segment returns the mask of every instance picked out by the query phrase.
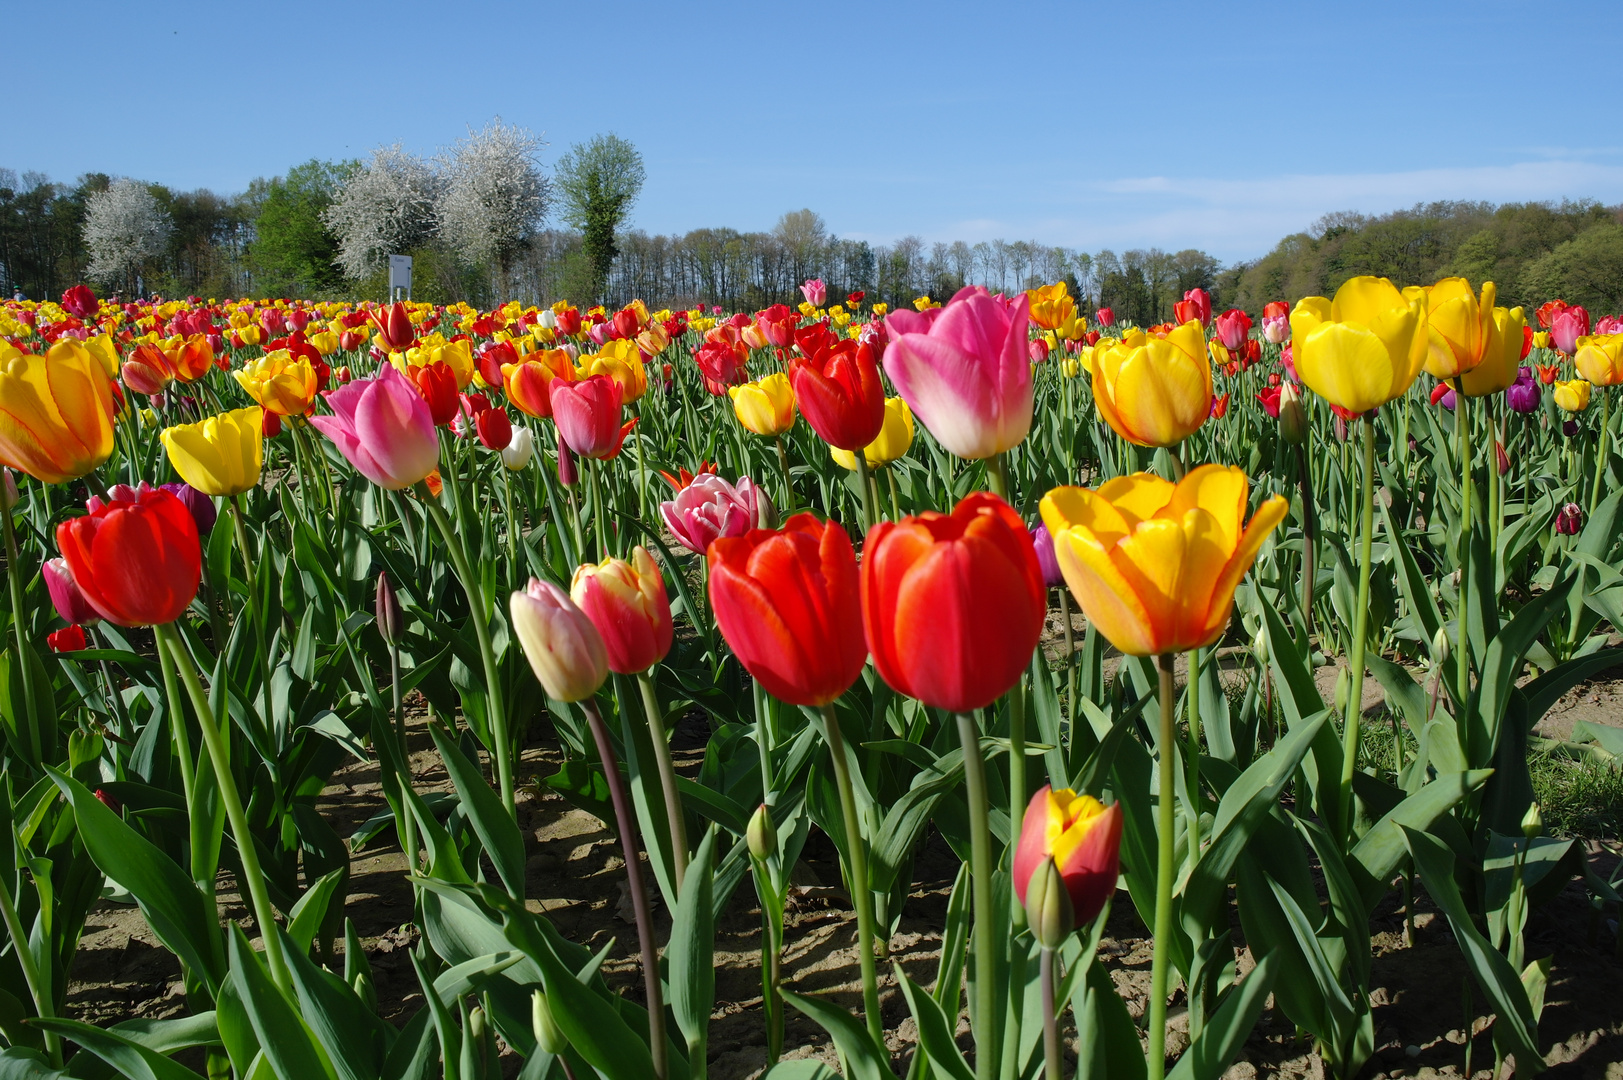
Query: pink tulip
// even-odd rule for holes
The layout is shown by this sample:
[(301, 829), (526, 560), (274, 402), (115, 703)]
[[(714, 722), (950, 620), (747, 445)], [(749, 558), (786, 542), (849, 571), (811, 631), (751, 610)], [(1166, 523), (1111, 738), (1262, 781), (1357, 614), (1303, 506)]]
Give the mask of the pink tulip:
[(65, 559), (53, 558), (44, 563), (42, 570), (49, 595), (56, 610), (63, 620), (71, 624), (82, 625), (93, 625), (101, 621), (101, 617), (79, 588)]
[(753, 528), (764, 527), (772, 512), (771, 504), (766, 495), (747, 477), (740, 478), (736, 486), (711, 473), (701, 473), (672, 500), (661, 503), (660, 512), (673, 536), (690, 551), (703, 555), (716, 539), (742, 536)]
[(374, 483), (389, 490), (401, 490), (426, 478), (438, 466), (439, 442), (429, 406), (413, 385), (390, 364), (384, 363), (375, 379), (353, 381), (323, 395), (334, 416), (312, 416), (309, 422), (329, 438), (356, 469)]
[(1039, 338), (1030, 342), (1028, 349), (1030, 359), (1034, 363), (1042, 363), (1046, 361), (1049, 355), (1049, 347), (1045, 339)]
[(1218, 316), (1215, 321), (1215, 330), (1217, 338), (1226, 349), (1233, 352), (1244, 348), (1252, 325), (1250, 317), (1242, 310), (1233, 308)]
[(636, 418), (621, 425), (622, 391), (618, 382), (610, 375), (595, 375), (587, 379), (573, 382), (555, 378), (548, 386), (554, 421), (563, 440), (574, 453), (584, 457), (602, 460), (611, 459), (619, 453), (625, 437), (635, 425)]
[(963, 459), (985, 459), (1019, 444), (1030, 431), (1033, 413), (1033, 385), (1028, 347), (1028, 302), (1024, 293), (1010, 301), (973, 286), (962, 289), (944, 307), (923, 312), (894, 311), (886, 319), (890, 342), (883, 356), (884, 369), (914, 413), (945, 448)]
[(1613, 316), (1603, 316), (1596, 321), (1593, 330), (1593, 336), (1608, 336), (1623, 333), (1623, 317)]
[(1262, 323), (1263, 337), (1272, 344), (1281, 344), (1289, 339), (1290, 335), (1289, 319), (1288, 315), (1279, 315), (1274, 317), (1264, 316)]
[(807, 302), (816, 307), (823, 307), (827, 297), (827, 287), (824, 281), (818, 277), (806, 281), (799, 287)]
[(1552, 321), (1550, 332), (1552, 342), (1558, 351), (1567, 356), (1573, 356), (1576, 350), (1576, 340), (1580, 337), (1588, 335), (1590, 321), (1588, 313), (1583, 307), (1574, 305), (1556, 315)]
[(1109, 307), (1101, 307), (1095, 312), (1095, 317), (1100, 326), (1108, 329), (1113, 326), (1114, 320), (1114, 315), (1113, 310)]

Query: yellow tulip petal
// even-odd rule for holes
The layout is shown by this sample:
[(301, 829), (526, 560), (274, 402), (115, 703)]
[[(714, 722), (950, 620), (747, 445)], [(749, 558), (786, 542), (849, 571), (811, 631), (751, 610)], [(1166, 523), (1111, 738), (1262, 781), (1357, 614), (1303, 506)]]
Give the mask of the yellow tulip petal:
[(1109, 551), (1109, 557), (1146, 612), (1152, 632), (1158, 644), (1165, 646), (1174, 630), (1179, 607), (1178, 589), (1187, 541), (1182, 523), (1153, 518), (1139, 523), (1132, 533)]
[(1118, 477), (1106, 482), (1098, 490), (1098, 495), (1116, 509), (1126, 522), (1129, 531), (1140, 522), (1155, 517), (1172, 499), (1176, 486), (1170, 481), (1151, 473), (1140, 472)]
[(1284, 497), (1276, 495), (1264, 501), (1252, 517), (1240, 539), (1239, 544), (1215, 582), (1210, 596), (1204, 635), (1196, 647), (1202, 647), (1215, 641), (1226, 626), (1232, 610), (1233, 594), (1240, 581), (1251, 567), (1262, 544), (1283, 519), (1288, 511), (1289, 503)]
[(1052, 537), (1074, 526), (1086, 528), (1103, 546), (1112, 546), (1131, 532), (1132, 526), (1103, 492), (1094, 492), (1084, 488), (1067, 486), (1054, 489), (1045, 496), (1040, 505), (1040, 512)]
[(1066, 581), (1092, 625), (1123, 653), (1140, 656), (1154, 655), (1158, 651), (1149, 614), (1099, 541), (1084, 528), (1077, 527), (1055, 535), (1056, 560)]

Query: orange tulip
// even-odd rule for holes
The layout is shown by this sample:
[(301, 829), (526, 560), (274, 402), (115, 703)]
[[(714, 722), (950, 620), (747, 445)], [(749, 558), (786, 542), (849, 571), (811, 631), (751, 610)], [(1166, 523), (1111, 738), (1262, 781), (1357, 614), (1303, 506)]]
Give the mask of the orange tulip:
[(558, 350), (540, 350), (527, 354), (519, 363), (502, 365), (503, 388), (514, 405), (526, 414), (539, 418), (551, 418), (550, 384), (555, 378), (574, 382), (575, 370), (568, 351)]

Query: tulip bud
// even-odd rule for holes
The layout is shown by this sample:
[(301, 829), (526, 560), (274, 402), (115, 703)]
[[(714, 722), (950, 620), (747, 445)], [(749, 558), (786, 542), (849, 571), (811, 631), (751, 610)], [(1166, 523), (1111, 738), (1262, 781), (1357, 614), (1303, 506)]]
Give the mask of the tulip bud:
[(1534, 800), (1530, 805), (1521, 822), (1521, 827), (1524, 837), (1530, 840), (1543, 832), (1543, 824), (1539, 804)]
[(559, 1054), (567, 1047), (568, 1043), (553, 1018), (547, 998), (541, 990), (537, 989), (532, 992), (532, 1027), (534, 1036), (542, 1051), (551, 1054)]
[(357, 972), (350, 987), (369, 1011), (376, 1011), (376, 996), (375, 989), (369, 972), (365, 970)]
[(762, 804), (752, 816), (747, 827), (746, 838), (751, 857), (758, 861), (765, 861), (779, 853), (778, 834), (767, 805)]
[(1074, 911), (1068, 891), (1052, 856), (1039, 862), (1026, 886), (1025, 903), (1028, 922), (1035, 940), (1045, 949), (1056, 949), (1062, 946), (1074, 928)]
[(1500, 476), (1506, 476), (1510, 471), (1511, 464), (1505, 445), (1495, 437), (1496, 464)]
[(567, 488), (571, 488), (577, 484), (579, 479), (577, 468), (572, 453), (560, 431), (558, 438), (558, 477), (561, 484)]
[(1344, 715), (1352, 692), (1352, 676), (1349, 668), (1341, 667), (1338, 673), (1334, 693), (1334, 701), (1336, 712)]
[(534, 437), (529, 428), (524, 427), (513, 428), (510, 440), (506, 447), (500, 451), (504, 467), (509, 471), (518, 472), (527, 467), (534, 455)]
[(1300, 444), (1305, 441), (1307, 433), (1307, 418), (1300, 394), (1294, 384), (1286, 382), (1280, 387), (1279, 410), (1279, 421), (1281, 437), (1290, 444)]
[(1270, 660), (1270, 646), (1266, 627), (1260, 627), (1254, 637), (1252, 647), (1254, 656), (1259, 665), (1266, 666)]
[(779, 515), (775, 506), (769, 496), (764, 490), (757, 488), (755, 492), (756, 500), (756, 514), (754, 527), (762, 529), (775, 529), (778, 524)]
[(375, 615), (379, 631), (387, 644), (397, 647), (402, 637), (403, 625), (403, 616), (396, 594), (386, 571), (379, 574), (376, 588)]
[(1439, 627), (1432, 641), (1432, 657), (1434, 668), (1441, 669), (1449, 660), (1451, 653), (1451, 642), (1445, 627)]
[(1556, 515), (1554, 524), (1556, 533), (1562, 535), (1578, 535), (1582, 528), (1582, 508), (1574, 502), (1567, 502)]
[(16, 506), (20, 498), (20, 494), (15, 477), (11, 469), (5, 468), (0, 470), (3, 475), (3, 482), (0, 482), (0, 510), (9, 510)]
[(525, 592), (514, 592), (510, 599), (511, 625), (538, 679), (550, 697), (565, 702), (580, 701), (594, 694), (608, 676), (608, 656), (602, 637), (590, 619), (579, 609), (566, 592), (554, 585), (532, 578)]

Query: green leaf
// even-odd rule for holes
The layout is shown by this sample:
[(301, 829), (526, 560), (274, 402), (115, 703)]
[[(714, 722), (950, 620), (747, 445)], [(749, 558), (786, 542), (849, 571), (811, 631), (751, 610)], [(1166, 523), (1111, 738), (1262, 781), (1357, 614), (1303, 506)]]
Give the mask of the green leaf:
[(285, 932), (300, 952), (308, 952), (325, 917), (333, 895), (345, 882), (347, 875), (343, 868), (325, 874), (306, 890), (289, 912), (289, 923)]
[(703, 1053), (714, 1006), (715, 992), (714, 944), (715, 938), (713, 893), (716, 829), (708, 829), (687, 872), (678, 905), (673, 915), (671, 931), (666, 953), (669, 966), (670, 1006), (678, 1026), (686, 1037), (691, 1057)]
[(842, 1008), (824, 999), (801, 995), (784, 989), (782, 997), (799, 1011), (819, 1024), (829, 1035), (850, 1069), (847, 1080), (894, 1080), (886, 1053), (875, 1045), (867, 1029)]
[(975, 1080), (974, 1074), (965, 1061), (953, 1038), (953, 1025), (938, 1002), (914, 983), (897, 963), (894, 967), (897, 980), (918, 1028), (918, 1043), (933, 1067), (953, 1080)]
[(1516, 1073), (1535, 1076), (1545, 1065), (1536, 1043), (1537, 1025), (1525, 987), (1507, 959), (1493, 948), (1477, 928), (1454, 880), (1455, 857), (1444, 843), (1432, 835), (1405, 828), (1404, 835), (1428, 894), (1444, 910), (1456, 940), (1478, 984), (1497, 1014), (1496, 1037), (1502, 1027), (1504, 1041), (1516, 1058)]
[(134, 897), (154, 934), (192, 970), (205, 980), (213, 994), (217, 992), (224, 975), (217, 925), (195, 884), (169, 856), (130, 827), (77, 781), (47, 766), (46, 770), (73, 808), (80, 835), (97, 869)]
[(1354, 846), (1350, 857), (1366, 876), (1361, 885), (1366, 907), (1371, 911), (1386, 892), (1389, 881), (1407, 852), (1404, 828), (1427, 830), (1460, 801), (1483, 785), (1492, 774), (1492, 770), (1476, 770), (1438, 776), (1381, 818)]
[(1218, 1080), (1242, 1048), (1261, 1015), (1273, 986), (1275, 971), (1274, 956), (1266, 955), (1247, 977), (1222, 998), (1222, 1002), (1168, 1076), (1168, 1080)]
[(286, 952), (300, 1015), (325, 1052), (341, 1080), (376, 1080), (384, 1057), (386, 1031), (382, 1021), (358, 999), (352, 989), (334, 974), (317, 968), (302, 949), (286, 948)]
[(775, 1065), (762, 1076), (760, 1080), (840, 1080), (839, 1074), (830, 1069), (826, 1064), (812, 1060), (804, 1059), (782, 1062)]
[(195, 1073), (155, 1051), (121, 1034), (78, 1021), (62, 1019), (35, 1019), (34, 1025), (72, 1040), (131, 1080), (196, 1080)]
[(338, 1079), (333, 1067), (308, 1028), (281, 992), (271, 981), (258, 954), (254, 951), (240, 928), (233, 924), (229, 937), (231, 975), (262, 1052), (278, 1075), (286, 1080)]
[(643, 1080), (655, 1073), (647, 1042), (629, 1026), (612, 1004), (580, 983), (549, 949), (541, 949), (534, 958), (541, 968), (545, 988), (558, 1028), (581, 1057), (610, 1080)]
[(462, 807), (510, 895), (521, 898), (524, 894), (525, 849), (523, 838), (516, 823), (495, 793), (485, 781), (478, 767), (469, 760), (438, 724), (430, 724), (430, 732), (461, 799)]
[(1567, 596), (1577, 580), (1575, 575), (1569, 574), (1545, 592), (1524, 606), (1490, 642), (1485, 652), (1477, 694), (1477, 709), (1467, 711), (1471, 729), (1469, 744), (1471, 763), (1477, 767), (1486, 766), (1492, 761), (1500, 739), (1500, 727), (1527, 651), (1550, 622), (1561, 613)]

